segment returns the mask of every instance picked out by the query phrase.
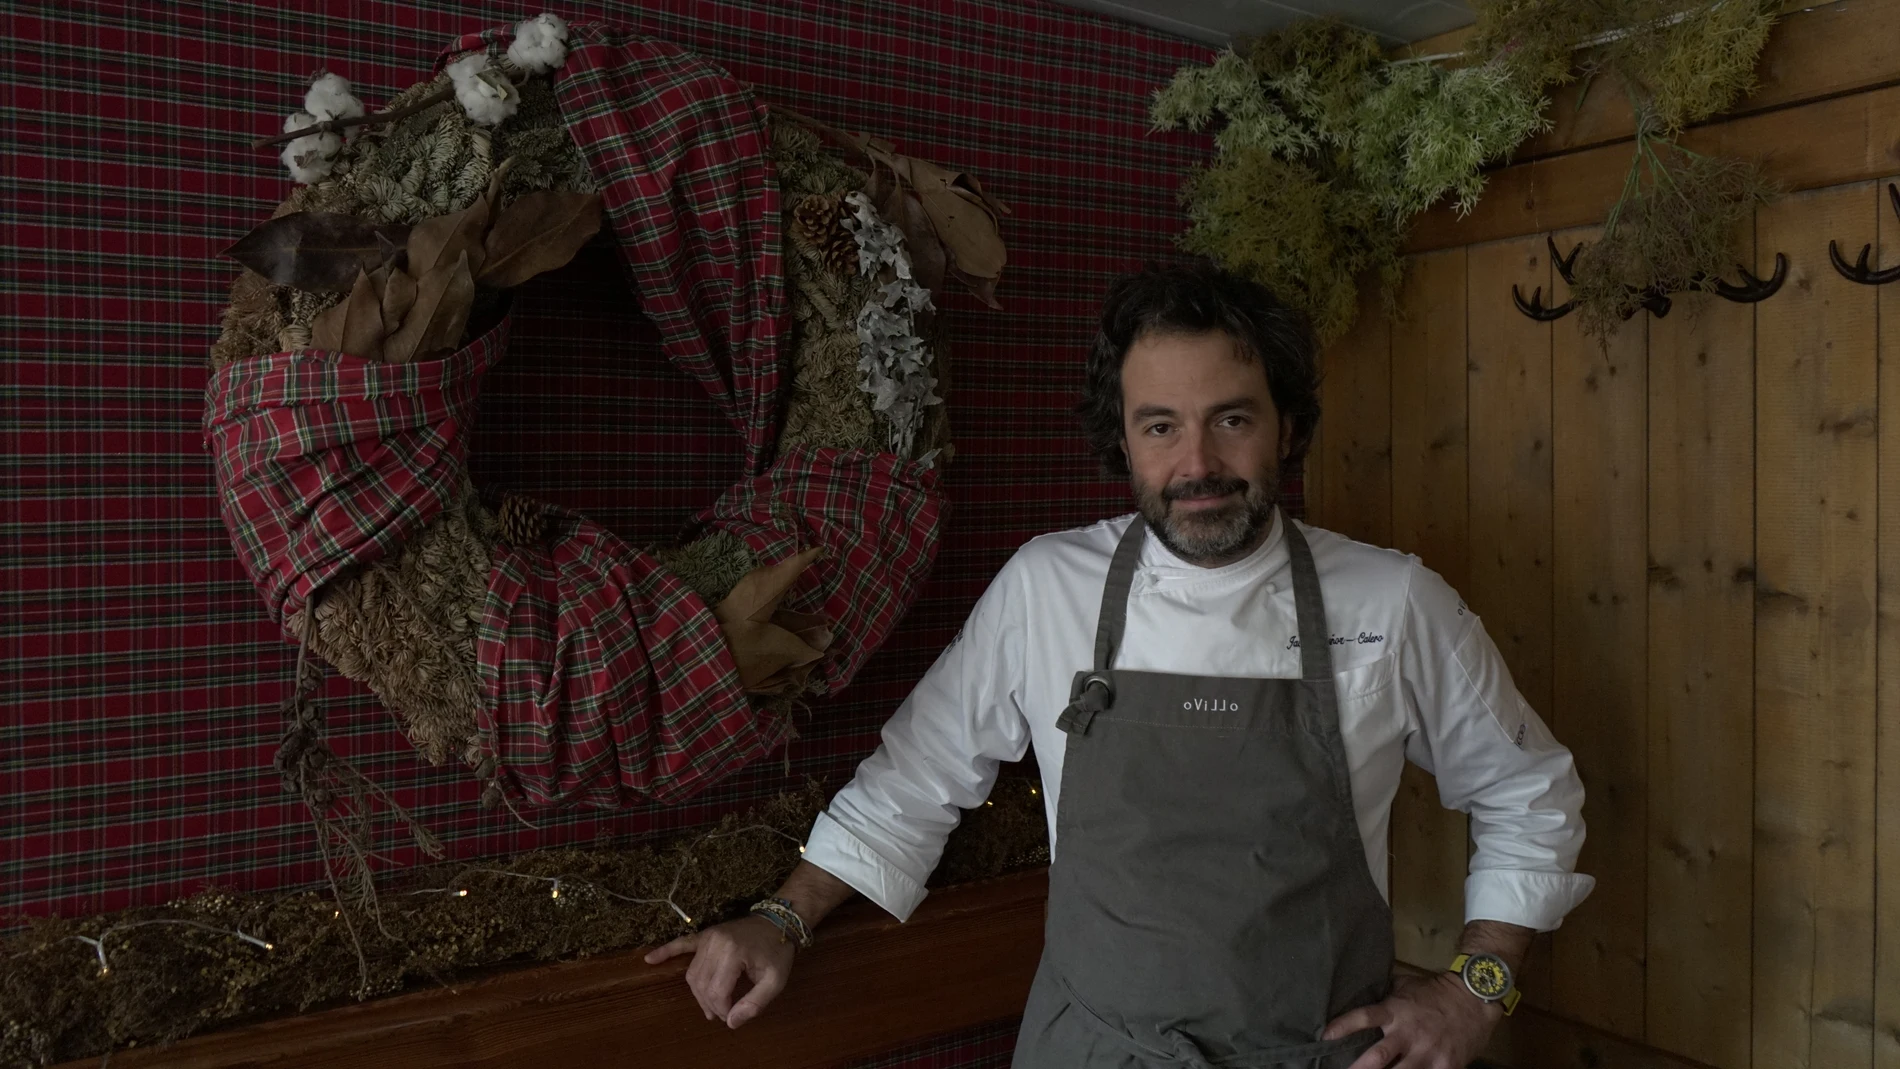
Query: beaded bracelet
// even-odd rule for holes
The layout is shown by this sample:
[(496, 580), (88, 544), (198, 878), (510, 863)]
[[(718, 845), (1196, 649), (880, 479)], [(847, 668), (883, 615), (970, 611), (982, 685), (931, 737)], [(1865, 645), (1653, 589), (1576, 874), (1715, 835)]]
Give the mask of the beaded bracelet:
[(763, 916), (780, 930), (781, 941), (789, 940), (794, 941), (800, 949), (808, 948), (814, 941), (812, 933), (787, 900), (780, 898), (768, 898), (753, 905), (749, 911)]

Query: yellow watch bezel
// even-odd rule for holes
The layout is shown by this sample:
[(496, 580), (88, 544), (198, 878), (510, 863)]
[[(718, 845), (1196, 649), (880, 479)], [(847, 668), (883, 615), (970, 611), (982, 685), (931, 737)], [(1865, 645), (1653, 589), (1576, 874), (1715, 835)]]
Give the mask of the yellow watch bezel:
[[(1513, 1013), (1522, 995), (1509, 968), (1496, 955), (1460, 953), (1456, 956), (1447, 971), (1459, 976), (1467, 990), (1474, 996), (1488, 1003), (1499, 1003), (1507, 1017)], [(1467, 973), (1467, 968), (1473, 958), (1481, 958), (1495, 963), (1503, 975), (1504, 989), (1502, 993), (1488, 998)]]

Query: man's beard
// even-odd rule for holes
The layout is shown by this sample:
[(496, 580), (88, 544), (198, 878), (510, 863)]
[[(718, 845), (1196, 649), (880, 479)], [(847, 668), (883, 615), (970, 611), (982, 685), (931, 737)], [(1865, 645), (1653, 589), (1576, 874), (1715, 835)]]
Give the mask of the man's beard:
[[(1158, 491), (1135, 480), (1134, 487), (1139, 510), (1161, 543), (1185, 562), (1210, 567), (1230, 563), (1257, 546), (1272, 519), (1278, 496), (1278, 470), (1258, 484), (1232, 476), (1214, 476), (1172, 484)], [(1172, 503), (1181, 498), (1230, 494), (1238, 492), (1241, 497), (1216, 506), (1174, 511)]]

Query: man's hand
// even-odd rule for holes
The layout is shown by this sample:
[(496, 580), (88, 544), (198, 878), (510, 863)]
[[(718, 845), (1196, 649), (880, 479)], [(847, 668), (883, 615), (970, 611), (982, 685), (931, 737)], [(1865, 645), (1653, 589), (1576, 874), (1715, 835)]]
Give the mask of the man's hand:
[[(648, 964), (657, 964), (685, 953), (694, 955), (685, 977), (707, 1020), (720, 1019), (733, 1029), (756, 1017), (783, 990), (789, 977), (795, 952), (794, 944), (782, 938), (779, 929), (765, 918), (753, 915), (679, 938), (645, 955)], [(750, 981), (750, 989), (735, 1002), (740, 977)]]
[(1467, 990), (1461, 978), (1449, 972), (1426, 976), (1397, 976), (1392, 994), (1382, 1002), (1348, 1012), (1331, 1023), (1321, 1037), (1330, 1040), (1371, 1028), (1383, 1028), (1384, 1037), (1352, 1063), (1349, 1069), (1465, 1069), (1482, 1050), (1503, 1013), (1501, 1005), (1485, 1003)]

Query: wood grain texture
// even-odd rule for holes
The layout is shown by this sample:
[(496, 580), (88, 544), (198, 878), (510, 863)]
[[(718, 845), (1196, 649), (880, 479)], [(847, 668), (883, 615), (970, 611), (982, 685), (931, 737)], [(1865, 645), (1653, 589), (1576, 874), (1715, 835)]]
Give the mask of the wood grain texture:
[(1326, 526), (1351, 538), (1379, 545), (1389, 545), (1391, 529), (1391, 326), (1378, 285), (1367, 278), (1362, 286), (1360, 311), (1351, 332), (1327, 348), (1322, 357), (1322, 421), (1326, 427), (1326, 447), (1322, 457)]
[[(1589, 833), (1577, 868), (1596, 877), (1597, 888), (1553, 936), (1553, 1009), (1567, 1016), (1632, 1038), (1644, 1035), (1645, 884), (1648, 759), (1643, 746), (1648, 728), (1646, 609), (1648, 335), (1649, 315), (1631, 320), (1606, 340), (1584, 335), (1574, 314), (1556, 322), (1552, 332), (1553, 583), (1552, 700), (1548, 715), (1553, 732), (1571, 749), (1586, 791), (1583, 817)], [(1558, 234), (1559, 249), (1596, 237), (1594, 231)]]
[[(1649, 732), (1629, 744), (1646, 751), (1648, 762), (1646, 1037), (1652, 1045), (1728, 1069), (1749, 1069), (1750, 1059), (1754, 742), (1755, 306), (1712, 300), (1649, 324), (1647, 633)], [(1755, 263), (1753, 225), (1737, 237), (1738, 260)]]
[[(457, 985), (205, 1035), (166, 1048), (136, 1049), (112, 1055), (116, 1069), (224, 1069), (298, 1066), (313, 1069), (420, 1069), (448, 1065), (486, 1069), (605, 1065), (660, 1069), (817, 1069), (895, 1048), (910, 1042), (1020, 1014), (1041, 949), (1047, 871), (1036, 871), (935, 892), (905, 925), (862, 900), (844, 908), (815, 947), (801, 955), (796, 978), (767, 1014), (737, 1031), (705, 1020), (683, 979), (685, 960), (649, 967), (636, 951), (506, 972)], [(97, 1061), (69, 1062), (69, 1069), (97, 1069)]]
[[(1878, 453), (1877, 670), (1876, 715), (1879, 771), (1877, 787), (1875, 1064), (1880, 1069), (1900, 1069), (1900, 290), (1885, 286), (1876, 292), (1879, 310)], [(1900, 254), (1900, 220), (1882, 207), (1876, 207), (1878, 245), (1888, 263)]]
[[(1757, 536), (1754, 986), (1754, 1065), (1853, 1069), (1871, 1065), (1874, 943), (1874, 656), (1877, 456), (1876, 293), (1841, 278), (1824, 260), (1811, 254), (1797, 258), (1781, 295), (1757, 307)], [(1879, 204), (1874, 183), (1789, 197), (1758, 212), (1757, 237), (1761, 250), (1811, 247), (1813, 234), (1869, 232)]]
[[(1409, 263), (1400, 299), (1401, 318), (1392, 326), (1392, 546), (1417, 555), (1462, 593), (1468, 584), (1466, 252), (1457, 248), (1420, 256)], [(1398, 958), (1420, 966), (1441, 967), (1451, 959), (1464, 922), (1464, 883), (1468, 870), (1468, 836), (1466, 815), (1442, 806), (1433, 776), (1410, 763), (1406, 764), (1392, 814), (1391, 890)]]
[[(1872, 180), (1890, 173), (1900, 161), (1900, 85), (1731, 120), (1689, 130), (1682, 142), (1697, 152), (1762, 159), (1769, 176), (1791, 191)], [(1490, 174), (1482, 198), (1470, 214), (1460, 219), (1449, 207), (1437, 207), (1418, 217), (1407, 239), (1406, 252), (1411, 253), (1601, 223), (1622, 188), (1634, 149), (1626, 141), (1500, 168)]]
[[(1519, 691), (1540, 715), (1549, 716), (1552, 699), (1552, 597), (1551, 326), (1521, 316), (1510, 306), (1510, 286), (1517, 283), (1526, 293), (1539, 284), (1549, 293), (1551, 274), (1542, 238), (1526, 238), (1475, 246), (1468, 250), (1469, 317), (1468, 321), (1469, 489), (1468, 601), (1503, 654)], [(1523, 974), (1526, 999), (1545, 1006), (1551, 994), (1549, 936), (1539, 936)]]

